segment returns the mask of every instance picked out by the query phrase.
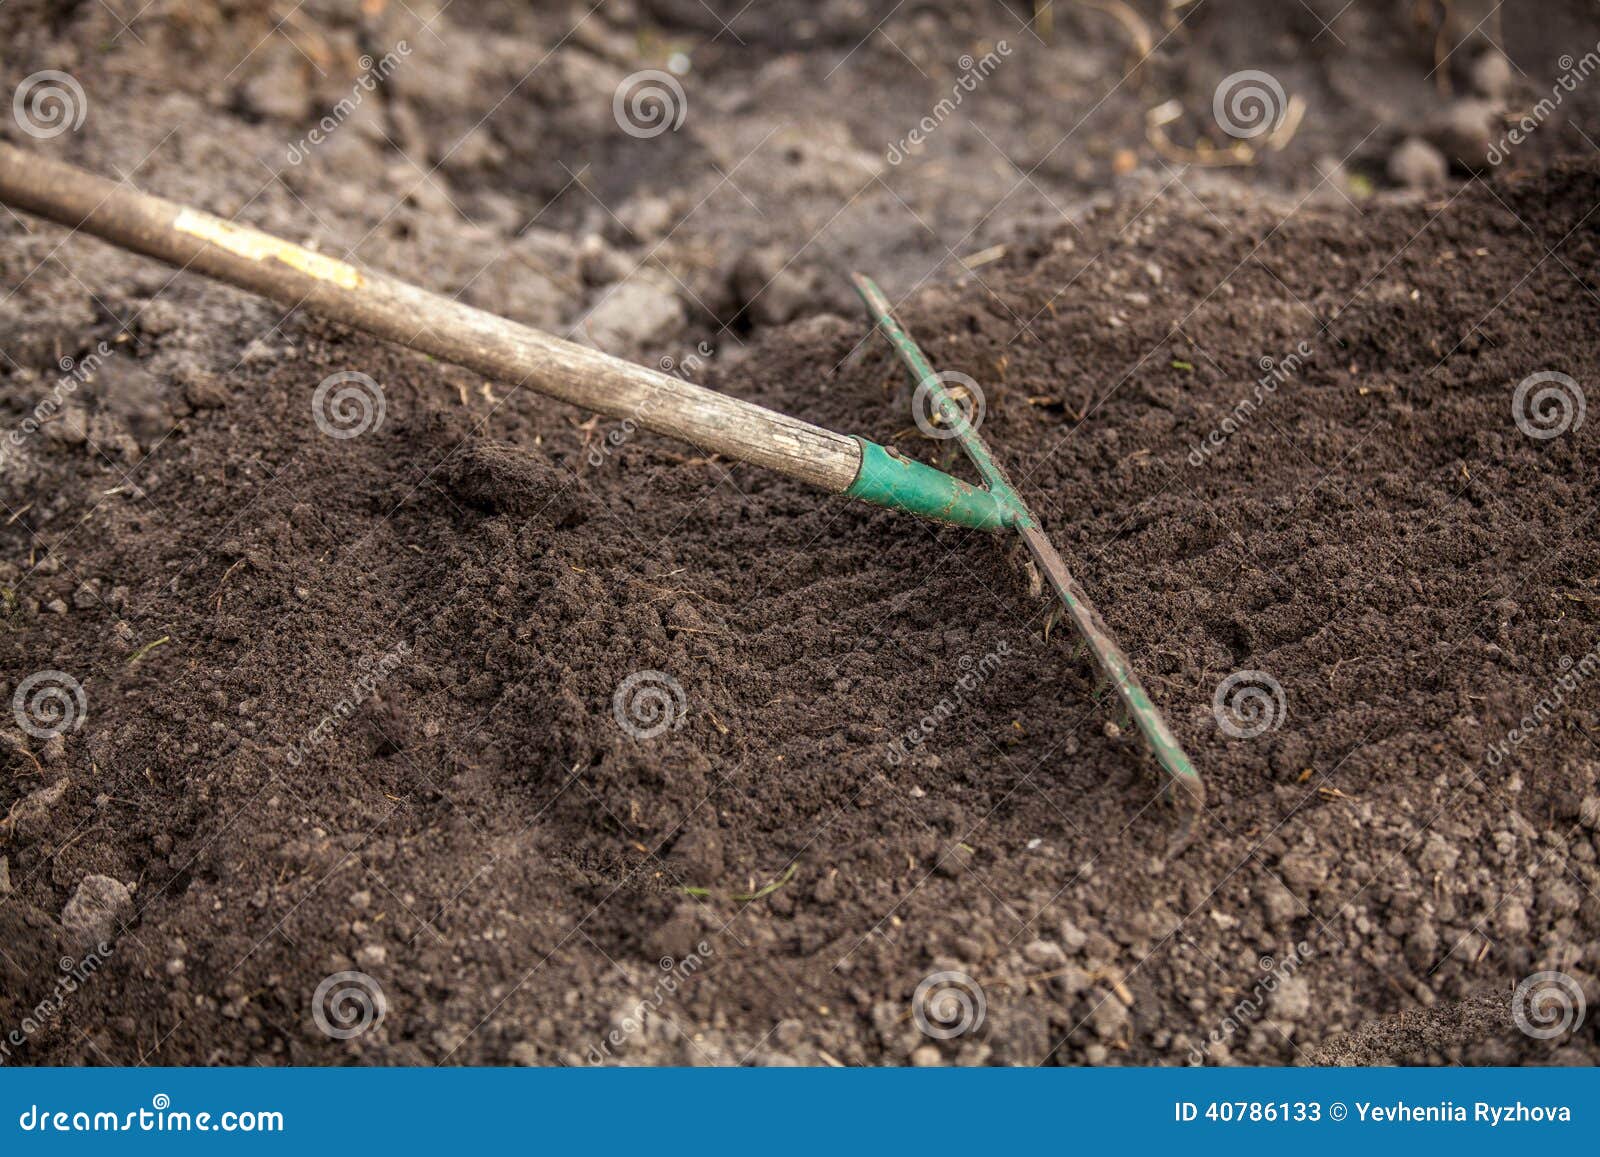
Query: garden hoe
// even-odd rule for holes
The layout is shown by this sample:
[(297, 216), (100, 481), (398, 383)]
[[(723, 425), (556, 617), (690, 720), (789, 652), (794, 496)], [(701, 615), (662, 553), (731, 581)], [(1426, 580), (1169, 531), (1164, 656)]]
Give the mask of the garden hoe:
[(900, 324), (878, 287), (862, 276), (855, 281), (868, 309), (942, 422), (972, 462), (984, 485), (976, 487), (861, 436), (840, 434), (570, 342), (204, 212), (150, 196), (68, 165), (0, 143), (0, 202), (182, 269), (201, 274), (474, 371), (692, 444), (706, 451), (768, 468), (824, 490), (963, 527), (1018, 534), (1161, 766), (1186, 819), (1179, 846), (1187, 844), (1205, 801), (1201, 780), (1087, 597), (944, 383)]

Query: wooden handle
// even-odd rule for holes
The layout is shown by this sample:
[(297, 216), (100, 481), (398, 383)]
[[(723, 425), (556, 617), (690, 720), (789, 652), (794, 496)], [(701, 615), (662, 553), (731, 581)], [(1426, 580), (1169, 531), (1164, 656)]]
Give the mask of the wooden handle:
[(268, 235), (98, 177), (81, 169), (0, 143), (0, 202), (180, 268), (199, 273), (475, 371), (694, 444), (703, 450), (765, 467), (832, 492), (845, 492), (858, 475), (862, 453), (855, 439), (622, 360)]

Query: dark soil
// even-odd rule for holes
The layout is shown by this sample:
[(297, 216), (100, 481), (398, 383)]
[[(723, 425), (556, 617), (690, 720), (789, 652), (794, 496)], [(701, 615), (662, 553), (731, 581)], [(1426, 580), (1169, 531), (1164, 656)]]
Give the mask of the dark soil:
[[(1596, 1019), (1549, 1041), (1518, 1032), (1507, 1013), (1512, 985), (1559, 970), (1600, 1001), (1600, 692), (1579, 661), (1600, 646), (1597, 421), (1536, 439), (1513, 419), (1517, 384), (1550, 370), (1588, 390), (1600, 355), (1600, 161), (1546, 159), (1594, 134), (1578, 115), (1545, 125), (1517, 162), (1416, 195), (1384, 188), (1383, 155), (1416, 125), (1390, 123), (1380, 149), (1352, 100), (1239, 182), (1169, 167), (1143, 138), (1143, 96), (1117, 89), (1069, 156), (1101, 167), (1037, 170), (1044, 203), (986, 211), (953, 123), (916, 182), (946, 196), (918, 237), (877, 177), (856, 232), (834, 233), (792, 266), (794, 308), (747, 310), (770, 244), (790, 254), (843, 198), (833, 154), (756, 168), (748, 194), (773, 220), (709, 212), (653, 258), (683, 317), (624, 346), (685, 367), (704, 336), (719, 348), (694, 374), (717, 388), (944, 463), (909, 423), (903, 375), (835, 283), (836, 266), (880, 268), (932, 361), (983, 383), (986, 435), (1046, 523), (1211, 786), (1203, 833), (1178, 860), (1162, 856), (1179, 824), (1138, 741), (1094, 700), (1095, 682), (1002, 541), (855, 505), (198, 282), (36, 222), (0, 216), (0, 379), (10, 431), (78, 365), (66, 408), (6, 460), (0, 530), (5, 698), (34, 671), (65, 672), (82, 685), (88, 710), (63, 743), (6, 730), (0, 791), (0, 1030), (23, 1023), (85, 949), (78, 923), (61, 915), (88, 876), (126, 884), (101, 967), (4, 1057), (34, 1063), (1187, 1063), (1203, 1045), (1209, 1062), (1593, 1063)], [(608, 22), (507, 103), (472, 170), (443, 167), (432, 203), (426, 167), (572, 22), (488, 4), (442, 18), (436, 33), (483, 72), (453, 77), (424, 30), (379, 110), (414, 143), (346, 124), (312, 163), (267, 182), (291, 133), (223, 68), (263, 35), (261, 11), (143, 23), (92, 84), (85, 60), (116, 31), (102, 6), (11, 4), (4, 74), (80, 68), (94, 111), (84, 132), (32, 145), (102, 170), (141, 168), (137, 184), (344, 250), (440, 289), (545, 326), (574, 327), (610, 293), (594, 262), (641, 263), (655, 243), (603, 222), (548, 164), (625, 71), (658, 63)], [(819, 81), (884, 10), (848, 4), (801, 43), (696, 31), (703, 5), (638, 4), (721, 83), (698, 102), (727, 132), (573, 147), (564, 162), (627, 220), (642, 185), (731, 163), (679, 152), (760, 128), (771, 90), (834, 106)], [(967, 50), (971, 4), (899, 14), (847, 77), (871, 126), (789, 127), (809, 147), (871, 153), (901, 134), (899, 57)], [(1292, 15), (1257, 32), (1262, 68), (1284, 58), (1344, 83), (1356, 66), (1430, 93), (1429, 61), (1388, 5), (1356, 4), (1374, 47), (1344, 56)], [(1135, 83), (1166, 86), (1247, 66), (1221, 15), (1186, 32)], [(312, 418), (311, 391), (345, 370), (367, 374), (383, 393), (383, 422), (357, 438), (330, 438)], [(912, 996), (926, 976), (948, 970), (982, 989), (983, 1023), (947, 1041), (919, 1032)], [(1269, 674), (1286, 706), (1263, 735), (1236, 739), (1219, 728), (1212, 694), (1235, 671)], [(1126, 64), (1116, 24), (1075, 13), (1086, 37), (1062, 107), (1088, 112)], [(383, 990), (385, 1017), (349, 1040), (318, 1028), (318, 984), (357, 969)], [(643, 739), (618, 724), (617, 690), (639, 673), (684, 704), (680, 724)], [(337, 100), (340, 52), (394, 31), (344, 28), (314, 8)], [(1035, 82), (999, 71), (993, 100), (1023, 140)], [(564, 88), (629, 51), (593, 108)], [(1524, 739), (1506, 739), (1567, 674), (1577, 685)], [(1544, 31), (1578, 52), (1592, 34), (1557, 5)], [(1121, 196), (1102, 196), (1117, 149), (1139, 154)], [(1007, 250), (970, 273), (953, 261), (992, 239)], [(892, 743), (927, 717), (927, 739), (902, 753)], [(1333, 181), (1312, 162), (1358, 150)], [(1263, 361), (1295, 368), (1262, 395)]]

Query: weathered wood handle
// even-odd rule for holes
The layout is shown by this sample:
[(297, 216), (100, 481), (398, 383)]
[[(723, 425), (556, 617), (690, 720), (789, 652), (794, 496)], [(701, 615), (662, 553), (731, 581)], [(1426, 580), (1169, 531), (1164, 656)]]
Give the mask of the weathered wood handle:
[(848, 490), (860, 472), (863, 450), (858, 440), (573, 343), (224, 219), (137, 191), (66, 164), (0, 142), (0, 202), (182, 269), (199, 273), (478, 372), (693, 444), (706, 451), (766, 467), (834, 493)]

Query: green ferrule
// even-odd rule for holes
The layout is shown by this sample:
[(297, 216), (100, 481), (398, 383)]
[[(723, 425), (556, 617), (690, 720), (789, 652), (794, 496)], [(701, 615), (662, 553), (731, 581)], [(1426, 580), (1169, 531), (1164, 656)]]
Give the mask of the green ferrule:
[(889, 452), (886, 448), (870, 440), (856, 436), (862, 455), (858, 476), (845, 493), (851, 497), (885, 507), (902, 510), (966, 527), (999, 531), (1027, 522), (1026, 512), (1014, 504), (924, 464)]

